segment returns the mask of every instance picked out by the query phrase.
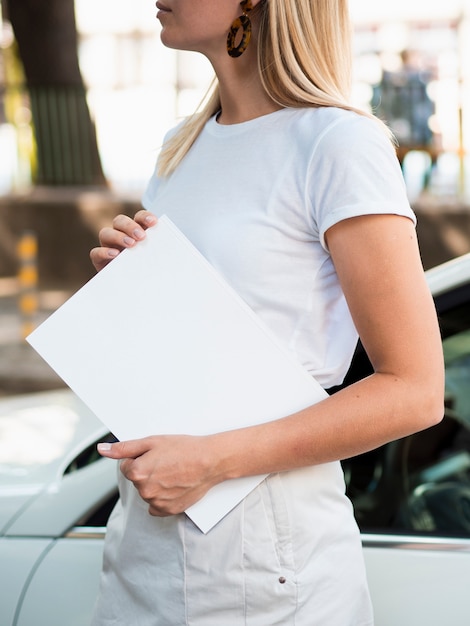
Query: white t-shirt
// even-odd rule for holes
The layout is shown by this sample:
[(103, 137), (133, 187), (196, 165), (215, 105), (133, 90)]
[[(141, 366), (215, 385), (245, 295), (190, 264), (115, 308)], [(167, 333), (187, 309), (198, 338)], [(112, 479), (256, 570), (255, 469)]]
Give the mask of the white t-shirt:
[(191, 150), (171, 177), (164, 179), (152, 178), (143, 199), (143, 206), (158, 215), (167, 214), (311, 374), (326, 388), (340, 384), (348, 369), (357, 341), (357, 335), (325, 243), (325, 232), (340, 220), (364, 214), (399, 214), (413, 219), (398, 161), (390, 141), (378, 124), (364, 116), (334, 108), (309, 108), (305, 109), (285, 109), (241, 124), (219, 125), (214, 117), (207, 124)]

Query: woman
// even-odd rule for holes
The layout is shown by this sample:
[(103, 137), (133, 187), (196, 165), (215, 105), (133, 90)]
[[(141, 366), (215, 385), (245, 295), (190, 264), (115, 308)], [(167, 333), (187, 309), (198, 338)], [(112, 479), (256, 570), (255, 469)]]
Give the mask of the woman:
[[(200, 52), (212, 62), (218, 83), (205, 109), (169, 134), (143, 201), (145, 208), (132, 219), (121, 215), (99, 235), (101, 246), (90, 253), (97, 271), (124, 249), (138, 244), (158, 215), (166, 213), (225, 277), (282, 342), (326, 389), (342, 383), (359, 335), (374, 367), (373, 375), (300, 412), (266, 424), (224, 433), (222, 416), (220, 433), (204, 437), (162, 436), (99, 446), (102, 455), (121, 460), (121, 499), (109, 522), (101, 589), (93, 625), (286, 626), (365, 626), (373, 623), (358, 532), (344, 487), (339, 461), (437, 423), (443, 415), (443, 369), (439, 334), (433, 304), (424, 280), (411, 212), (391, 142), (380, 122), (348, 106), (350, 58), (347, 0), (162, 0), (157, 3), (162, 42), (169, 47)], [(205, 536), (183, 513), (215, 484), (238, 476), (269, 474), (268, 478)]]

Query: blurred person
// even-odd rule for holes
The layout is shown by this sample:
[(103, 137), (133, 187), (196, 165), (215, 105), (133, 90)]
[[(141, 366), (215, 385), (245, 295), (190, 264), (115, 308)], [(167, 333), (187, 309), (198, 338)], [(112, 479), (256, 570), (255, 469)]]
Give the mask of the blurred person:
[(425, 64), (418, 50), (405, 49), (400, 54), (401, 67), (396, 71), (384, 70), (380, 83), (374, 86), (371, 105), (377, 116), (385, 120), (392, 130), (398, 142), (397, 153), (406, 178), (406, 157), (411, 152), (418, 151), (422, 152), (422, 160), (425, 164), (423, 168), (421, 189), (427, 189), (431, 181), (432, 173), (436, 166), (438, 156), (441, 151), (441, 140), (440, 135), (432, 130), (430, 121), (435, 112), (435, 104), (428, 94), (428, 86), (435, 77), (429, 63)]
[[(415, 223), (390, 137), (382, 123), (348, 105), (350, 81), (350, 26), (346, 0), (158, 0), (162, 42), (169, 47), (203, 53), (213, 65), (218, 82), (206, 107), (168, 134), (139, 211), (133, 219), (122, 215), (100, 233), (100, 245), (89, 253), (98, 272), (124, 249), (137, 245), (161, 215), (166, 213), (250, 306), (298, 361), (328, 390), (342, 383), (360, 335), (375, 373), (298, 413), (261, 425), (224, 432), (224, 416), (220, 415), (220, 432), (209, 436), (156, 436), (98, 446), (102, 455), (120, 460), (120, 499), (109, 519), (100, 592), (92, 626), (238, 626), (249, 624), (256, 626), (370, 626), (373, 622), (359, 533), (345, 489), (340, 461), (437, 423), (443, 416), (443, 369), (439, 331), (432, 299), (426, 286), (415, 233)], [(213, 486), (225, 480), (262, 473), (270, 475), (206, 535), (183, 513)], [(150, 314), (142, 326), (142, 341), (153, 328)]]
[(393, 71), (384, 70), (381, 82), (376, 86), (372, 105), (377, 114), (383, 117), (391, 127), (401, 146), (411, 149), (424, 149), (433, 143), (433, 133), (429, 125), (429, 120), (435, 111), (435, 107), (427, 92), (427, 88), (433, 77), (429, 69), (423, 69), (420, 57), (417, 51), (406, 49), (401, 52), (401, 66), (399, 70)]

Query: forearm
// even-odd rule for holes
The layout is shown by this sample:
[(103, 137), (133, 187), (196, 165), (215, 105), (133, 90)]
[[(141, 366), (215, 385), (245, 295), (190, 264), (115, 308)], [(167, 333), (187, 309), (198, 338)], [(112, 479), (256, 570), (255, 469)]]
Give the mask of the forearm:
[(424, 388), (415, 381), (402, 380), (391, 374), (378, 373), (345, 389), (315, 405), (285, 418), (256, 426), (219, 434), (210, 438), (210, 446), (216, 459), (215, 466), (221, 480), (244, 476), (277, 472), (348, 458), (380, 446), (385, 443), (433, 425), (442, 418), (443, 410), (441, 405), (442, 387)]

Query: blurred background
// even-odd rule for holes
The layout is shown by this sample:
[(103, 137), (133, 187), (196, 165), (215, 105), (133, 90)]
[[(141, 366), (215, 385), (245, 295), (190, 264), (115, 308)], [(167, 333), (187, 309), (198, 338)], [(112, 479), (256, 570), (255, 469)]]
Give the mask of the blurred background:
[[(87, 253), (96, 242), (98, 230), (120, 212), (132, 214), (139, 208), (139, 199), (152, 172), (165, 131), (198, 106), (213, 76), (208, 63), (202, 56), (165, 49), (160, 42), (154, 2), (147, 0), (1, 0), (0, 25), (0, 393), (61, 384), (31, 354), (22, 337), (94, 274)], [(354, 103), (384, 118), (399, 140), (398, 152), (410, 199), (418, 217), (418, 231), (424, 264), (427, 268), (470, 251), (470, 0), (448, 0), (440, 4), (422, 0), (385, 2), (349, 0), (354, 26)]]

